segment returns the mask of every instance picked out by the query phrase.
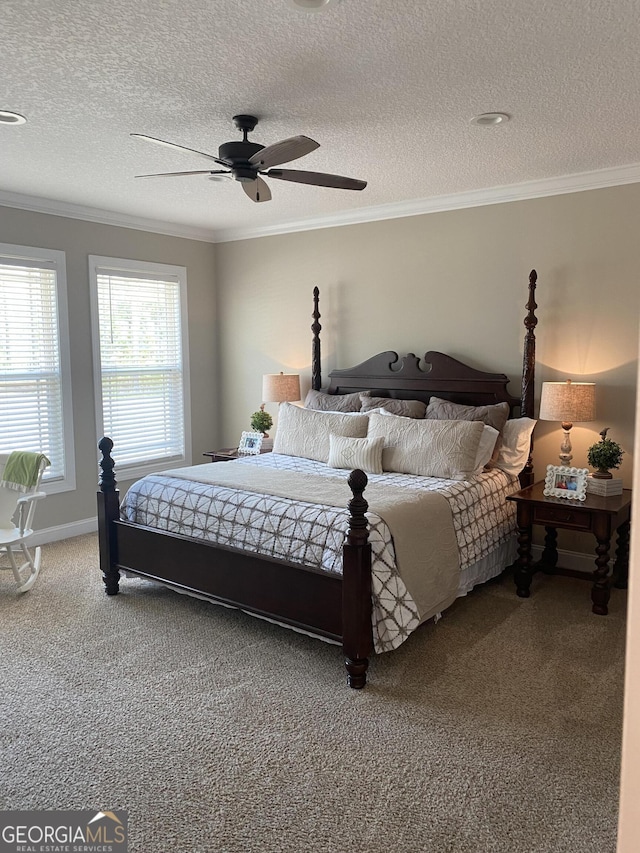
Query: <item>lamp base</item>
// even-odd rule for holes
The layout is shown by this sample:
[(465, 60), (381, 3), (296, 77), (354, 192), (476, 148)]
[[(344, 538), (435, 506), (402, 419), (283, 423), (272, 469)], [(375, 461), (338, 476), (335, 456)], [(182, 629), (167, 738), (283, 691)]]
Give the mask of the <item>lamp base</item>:
[(572, 427), (572, 423), (562, 422), (563, 436), (559, 455), (561, 466), (571, 467), (572, 453), (572, 447), (570, 439), (570, 431)]

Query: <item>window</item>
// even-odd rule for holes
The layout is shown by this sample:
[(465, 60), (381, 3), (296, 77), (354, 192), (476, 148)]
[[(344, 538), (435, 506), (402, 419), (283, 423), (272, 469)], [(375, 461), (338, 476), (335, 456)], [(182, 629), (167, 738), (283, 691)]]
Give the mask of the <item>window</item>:
[(50, 493), (75, 489), (75, 478), (65, 259), (64, 252), (0, 243), (0, 450), (6, 452), (16, 449), (43, 452), (52, 463), (43, 476), (43, 489)]
[(106, 435), (114, 441), (114, 455), (119, 473), (126, 471), (127, 477), (140, 476), (150, 471), (191, 462), (188, 394), (189, 384), (186, 327), (186, 269), (181, 267), (118, 259), (89, 256), (93, 327), (97, 425), (100, 437)]

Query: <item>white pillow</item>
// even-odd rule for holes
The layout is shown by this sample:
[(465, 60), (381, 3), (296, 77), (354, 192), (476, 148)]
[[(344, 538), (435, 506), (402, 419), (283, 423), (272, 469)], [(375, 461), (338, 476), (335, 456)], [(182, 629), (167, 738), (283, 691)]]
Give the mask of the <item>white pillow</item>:
[(303, 457), (327, 463), (330, 447), (329, 440), (330, 434), (354, 437), (366, 437), (369, 418), (365, 415), (317, 411), (296, 406), (289, 403), (282, 403), (279, 408), (277, 429), (273, 445), (273, 453)]
[(458, 480), (467, 479), (473, 475), (476, 469), (476, 459), (484, 425), (479, 421), (420, 420), (385, 414), (371, 413), (369, 417), (369, 427), (368, 436), (372, 438), (384, 437), (383, 470)]
[(336, 468), (361, 469), (368, 473), (375, 474), (383, 474), (382, 463), (382, 454), (384, 442), (384, 438), (353, 438), (331, 434), (329, 438), (330, 442), (330, 448), (328, 460), (328, 466)]
[(476, 472), (480, 472), (491, 460), (497, 440), (500, 434), (498, 430), (490, 426), (485, 425), (481, 436), (475, 462), (475, 468)]
[(509, 474), (517, 476), (522, 470), (527, 462), (529, 456), (531, 435), (538, 420), (524, 417), (506, 421), (502, 434), (502, 444), (494, 466)]

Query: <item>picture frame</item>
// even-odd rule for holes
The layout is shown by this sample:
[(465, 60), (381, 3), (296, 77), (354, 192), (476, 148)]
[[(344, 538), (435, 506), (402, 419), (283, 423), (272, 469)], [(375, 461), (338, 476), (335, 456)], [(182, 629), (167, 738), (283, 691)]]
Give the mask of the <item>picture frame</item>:
[(584, 468), (548, 465), (543, 493), (546, 496), (582, 501), (586, 500), (586, 489), (589, 470)]
[(238, 447), (238, 453), (245, 455), (255, 455), (260, 454), (263, 440), (263, 433), (255, 431), (242, 431), (241, 438)]

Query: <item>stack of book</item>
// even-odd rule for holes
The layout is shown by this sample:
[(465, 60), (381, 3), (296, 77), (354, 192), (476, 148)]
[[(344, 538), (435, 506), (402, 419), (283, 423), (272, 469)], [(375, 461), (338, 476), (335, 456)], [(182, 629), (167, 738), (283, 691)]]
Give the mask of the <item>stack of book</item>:
[(601, 496), (612, 496), (622, 494), (623, 488), (623, 482), (622, 478), (601, 479), (595, 478), (590, 474), (587, 478), (587, 484), (586, 489), (588, 493)]

